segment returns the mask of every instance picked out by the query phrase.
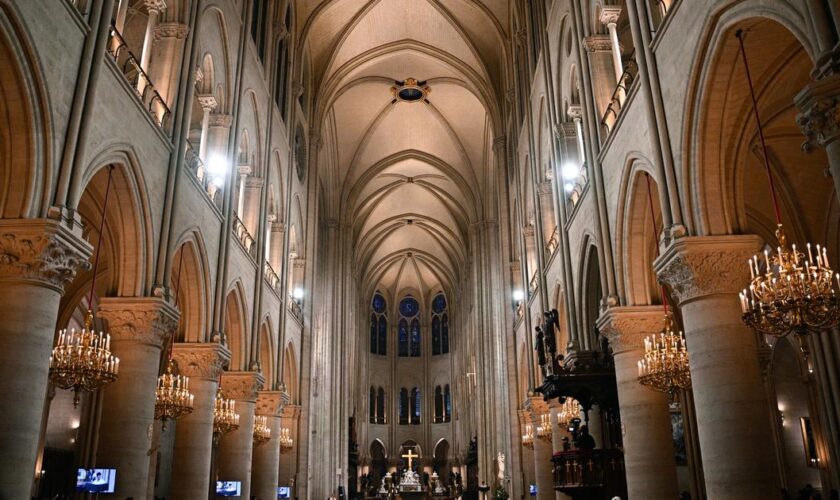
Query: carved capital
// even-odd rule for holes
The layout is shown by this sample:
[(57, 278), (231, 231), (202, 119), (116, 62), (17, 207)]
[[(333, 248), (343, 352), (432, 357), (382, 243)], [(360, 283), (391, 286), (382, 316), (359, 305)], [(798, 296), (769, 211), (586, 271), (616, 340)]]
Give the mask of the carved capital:
[(602, 24), (606, 25), (613, 24), (617, 24), (619, 18), (622, 11), (621, 6), (611, 5), (609, 6), (603, 6), (601, 12), (599, 20)]
[(257, 396), (256, 405), (256, 415), (269, 416), (273, 416), (277, 417), (281, 416), (287, 399), (284, 400), (285, 393), (278, 391), (259, 391)]
[(642, 351), (644, 347), (644, 337), (661, 331), (664, 326), (664, 313), (661, 306), (632, 306), (630, 307), (612, 307), (608, 309), (598, 318), (597, 325), (600, 332), (608, 339), (614, 354), (618, 355), (635, 351)]
[(286, 227), (285, 222), (276, 221), (271, 223), (271, 231), (275, 233), (285, 233)]
[(806, 139), (802, 147), (803, 151), (809, 151), (817, 145), (824, 147), (840, 137), (840, 75), (833, 75), (811, 83), (795, 97), (795, 103), (800, 111), (796, 119), (799, 126)]
[(539, 416), (540, 415), (548, 413), (549, 409), (548, 403), (544, 400), (542, 396), (529, 396), (525, 402), (524, 409), (530, 413), (533, 420), (538, 420)]
[(611, 40), (608, 35), (592, 35), (584, 38), (584, 46), (587, 52), (593, 53), (594, 52), (608, 52), (612, 50)]
[(211, 381), (216, 381), (224, 368), (230, 363), (231, 353), (227, 348), (220, 343), (211, 342), (207, 343), (176, 343), (173, 347), (173, 357), (178, 364), (181, 374), (193, 378)]
[(99, 309), (99, 315), (107, 324), (107, 330), (115, 341), (126, 342), (134, 342), (161, 348), (166, 340), (176, 331), (180, 314), (176, 308), (161, 298), (157, 297), (105, 297), (100, 300)]
[(211, 111), (217, 108), (218, 104), (217, 100), (213, 94), (198, 94), (197, 98), (200, 105), (203, 110), (209, 110)]
[(181, 23), (171, 22), (169, 23), (161, 23), (156, 26), (154, 32), (154, 40), (158, 41), (165, 38), (185, 39), (189, 33), (189, 27)]
[(531, 238), (530, 239), (534, 238), (535, 234), (535, 229), (534, 225), (530, 224), (522, 228), (522, 232), (523, 236), (527, 239)]
[(164, 11), (167, 7), (166, 0), (144, 0), (144, 4), (147, 9), (150, 13), (153, 12), (159, 13)]
[[(572, 122), (562, 122), (554, 127), (555, 137), (559, 139), (572, 138), (576, 137), (577, 133), (575, 124)], [(579, 105), (578, 108), (578, 113), (579, 111)]]
[[(551, 180), (546, 180), (538, 183), (537, 187), (538, 189), (538, 194), (543, 197), (551, 196), (553, 188)], [(550, 197), (549, 200), (550, 202)]]
[(212, 113), (209, 117), (208, 125), (212, 127), (216, 127), (229, 128), (232, 126), (232, 121), (233, 117), (229, 114), (219, 113)]
[[(581, 105), (577, 104), (578, 105), (569, 105), (567, 109), (567, 115), (575, 121), (582, 120), (582, 109)], [(575, 125), (574, 123), (570, 124), (574, 127)]]
[(300, 413), (301, 408), (300, 405), (290, 404), (286, 404), (283, 409), (282, 413), (282, 417), (285, 419), (296, 420)]
[(735, 235), (727, 236), (686, 237), (674, 241), (654, 263), (659, 282), (668, 285), (680, 305), (697, 298), (715, 294), (737, 294), (749, 281), (748, 258), (757, 253), (763, 244), (762, 239), (756, 235)]
[(257, 402), (258, 393), (264, 382), (264, 377), (258, 372), (247, 372), (241, 371), (239, 372), (225, 372), (222, 374), (221, 387), (226, 397), (240, 401)]
[(64, 286), (73, 281), (79, 269), (88, 270), (91, 266), (88, 259), (92, 253), (92, 246), (83, 240), (80, 229), (71, 230), (61, 223), (50, 219), (1, 219), (0, 224), (0, 282), (19, 281), (35, 282), (63, 293)]

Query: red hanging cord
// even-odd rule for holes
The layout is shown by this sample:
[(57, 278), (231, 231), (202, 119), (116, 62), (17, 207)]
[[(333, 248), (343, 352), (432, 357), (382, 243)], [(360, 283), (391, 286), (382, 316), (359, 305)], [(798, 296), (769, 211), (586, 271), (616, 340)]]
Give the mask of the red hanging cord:
[(776, 219), (777, 226), (782, 224), (781, 217), (775, 186), (774, 179), (771, 171), (765, 138), (758, 110), (757, 100), (754, 89), (744, 44), (744, 30), (738, 29), (735, 34), (739, 41), (740, 51), (749, 88), (752, 102), (753, 111), (757, 125), (762, 149), (763, 159), (767, 175), (770, 193)]
[[(655, 213), (649, 174), (646, 171), (645, 174), (650, 212), (653, 226), (653, 236), (655, 248), (655, 254), (657, 258), (660, 256), (658, 236), (659, 232), (656, 223)], [(668, 316), (668, 307), (665, 292), (665, 288), (663, 284), (660, 284), (660, 288), (661, 298), (665, 315)]]
[(93, 297), (94, 293), (102, 242), (104, 232), (104, 228), (111, 185), (112, 183), (113, 166), (109, 166), (108, 176), (103, 204), (102, 215), (99, 227), (99, 232), (94, 261), (93, 274), (88, 302), (88, 307), (91, 312), (93, 308)]

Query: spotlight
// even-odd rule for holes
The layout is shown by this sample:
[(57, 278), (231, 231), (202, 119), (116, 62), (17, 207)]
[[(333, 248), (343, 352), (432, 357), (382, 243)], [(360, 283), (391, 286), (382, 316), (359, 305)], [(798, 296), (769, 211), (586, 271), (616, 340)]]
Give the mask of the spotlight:
[(304, 291), (303, 289), (298, 287), (294, 289), (292, 294), (293, 298), (297, 300), (301, 300), (304, 296)]
[(512, 296), (514, 301), (519, 302), (523, 300), (524, 300), (524, 293), (521, 289), (517, 289), (513, 291)]
[(576, 165), (572, 163), (566, 163), (562, 166), (561, 170), (563, 178), (568, 181), (573, 181), (577, 179), (580, 173), (580, 168)]

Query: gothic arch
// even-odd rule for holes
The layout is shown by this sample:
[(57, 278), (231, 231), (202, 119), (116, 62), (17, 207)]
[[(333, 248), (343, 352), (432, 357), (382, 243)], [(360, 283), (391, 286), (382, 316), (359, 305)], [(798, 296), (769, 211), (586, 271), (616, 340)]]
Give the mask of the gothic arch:
[(259, 331), (259, 363), (261, 372), (265, 378), (265, 387), (273, 387), (275, 382), (275, 366), (276, 352), (272, 325), (270, 316), (266, 315), (261, 323)]
[(198, 228), (191, 228), (184, 233), (179, 240), (172, 258), (173, 270), (171, 281), (171, 289), (175, 295), (175, 303), (180, 312), (180, 319), (176, 342), (203, 342), (207, 341), (209, 303), (211, 295), (208, 287), (209, 280), (207, 259), (202, 236)]
[(227, 346), (231, 353), (230, 371), (248, 370), (249, 350), (247, 315), (247, 307), (244, 290), (241, 281), (236, 281), (229, 289), (225, 299), (224, 312), (224, 333)]

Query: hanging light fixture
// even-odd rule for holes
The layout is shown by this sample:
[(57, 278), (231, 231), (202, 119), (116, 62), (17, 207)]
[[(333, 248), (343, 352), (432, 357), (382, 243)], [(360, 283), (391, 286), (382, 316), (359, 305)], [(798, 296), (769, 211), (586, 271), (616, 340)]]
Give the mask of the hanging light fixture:
[(529, 449), (534, 449), (534, 437), (533, 430), (531, 424), (525, 424), (525, 433), (522, 437), (522, 445)]
[(540, 422), (536, 429), (538, 439), (546, 441), (551, 442), (553, 434), (552, 427), (550, 421), (550, 414), (541, 414), (540, 417)]
[(240, 417), (235, 411), (235, 401), (231, 399), (225, 398), (221, 390), (218, 389), (214, 409), (213, 432), (215, 439), (238, 429)]
[(268, 425), (268, 421), (267, 416), (255, 416), (255, 425), (253, 433), (253, 440), (256, 445), (260, 445), (265, 443), (269, 441), (271, 437), (271, 431)]
[(752, 101), (752, 105), (762, 149), (762, 156), (768, 180), (770, 197), (773, 205), (777, 227), (775, 233), (778, 243), (775, 252), (766, 250), (762, 259), (758, 254), (748, 261), (751, 277), (749, 287), (740, 294), (743, 321), (760, 333), (775, 336), (784, 336), (792, 332), (802, 336), (814, 331), (829, 329), (840, 324), (840, 274), (835, 273), (829, 265), (826, 248), (817, 245), (813, 250), (810, 243), (806, 244), (807, 256), (793, 245), (789, 247), (784, 232), (764, 135), (744, 45), (744, 31), (739, 29), (736, 33)]
[[(177, 364), (172, 356), (174, 339), (174, 334), (169, 343), (168, 365), (165, 372), (159, 376), (155, 396), (155, 419), (162, 420), (162, 430), (166, 429), (168, 420), (176, 420), (181, 417), (192, 412), (194, 408), (194, 396), (189, 390), (189, 378), (177, 373)], [(175, 296), (177, 301), (177, 291), (179, 290), (184, 251), (182, 249), (178, 269), (178, 280), (176, 287)]]
[(94, 293), (100, 253), (102, 243), (106, 211), (112, 182), (113, 166), (109, 166), (108, 175), (94, 263), (91, 285), (88, 300), (88, 309), (85, 316), (84, 327), (81, 331), (63, 329), (59, 332), (49, 360), (49, 379), (52, 384), (64, 390), (73, 389), (74, 393), (73, 407), (78, 407), (81, 391), (93, 391), (117, 379), (119, 370), (119, 359), (110, 353), (110, 335), (103, 332), (96, 333), (93, 329), (94, 318), (92, 310)]
[[(675, 333), (673, 329), (673, 320), (667, 303), (664, 285), (659, 288), (664, 312), (664, 327), (658, 334), (653, 334), (644, 339), (645, 351), (642, 359), (638, 361), (638, 379), (639, 383), (657, 391), (667, 393), (671, 401), (676, 400), (679, 392), (690, 387), (691, 381), (688, 353), (683, 332)], [(653, 227), (654, 241), (657, 258), (659, 255), (658, 235), (649, 174), (645, 173), (649, 206)]]
[(579, 418), (580, 412), (580, 404), (575, 398), (567, 397), (561, 409), (557, 414), (558, 426), (561, 428), (566, 428), (575, 418)]
[(280, 431), (279, 441), (281, 453), (284, 453), (292, 449), (293, 445), (293, 438), (291, 437), (290, 428), (281, 428)]

